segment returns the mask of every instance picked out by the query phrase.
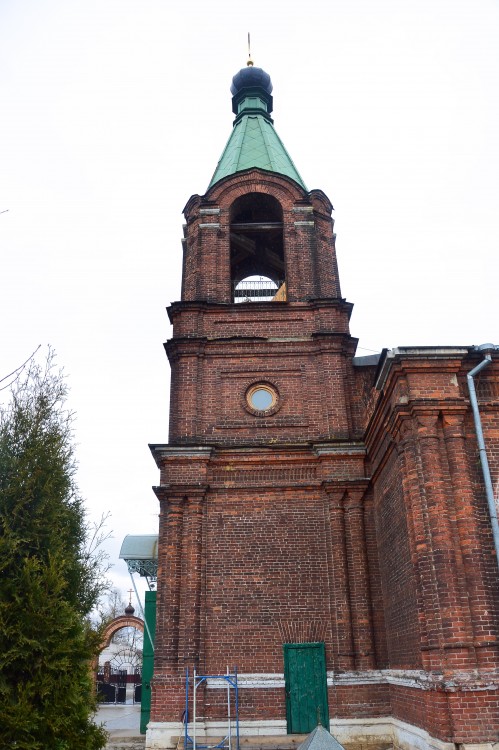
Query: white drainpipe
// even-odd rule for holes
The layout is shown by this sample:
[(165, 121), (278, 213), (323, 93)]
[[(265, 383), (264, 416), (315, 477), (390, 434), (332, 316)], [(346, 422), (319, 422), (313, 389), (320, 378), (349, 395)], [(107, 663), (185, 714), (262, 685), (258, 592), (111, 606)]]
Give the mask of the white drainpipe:
[(480, 458), (485, 486), (495, 548), (497, 559), (499, 564), (499, 524), (490, 471), (487, 456), (481, 421), (475, 387), (473, 378), (492, 361), (491, 352), (499, 349), (499, 347), (492, 344), (482, 344), (474, 349), (484, 354), (484, 359), (473, 369), (467, 375), (467, 379), (474, 419)]

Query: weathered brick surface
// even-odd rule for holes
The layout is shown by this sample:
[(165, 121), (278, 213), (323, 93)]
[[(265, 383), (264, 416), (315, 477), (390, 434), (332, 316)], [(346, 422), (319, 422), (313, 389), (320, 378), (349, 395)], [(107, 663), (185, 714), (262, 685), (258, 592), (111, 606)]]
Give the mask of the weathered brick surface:
[[(403, 490), (400, 480), (401, 470), (398, 455), (393, 451), (375, 488), (374, 514), (377, 522), (376, 537), (379, 546), (380, 574), (385, 593), (382, 606), (386, 625), (388, 658), (387, 662), (391, 668), (414, 669), (421, 667), (416, 584), (411, 557), (411, 549)], [(396, 553), (396, 564), (393, 558)]]
[[(279, 176), (255, 170), (249, 170), (243, 173), (239, 173), (218, 182), (206, 196), (192, 196), (184, 210), (187, 224), (187, 231), (182, 290), (182, 300), (198, 300), (227, 303), (231, 301), (229, 256), (231, 207), (236, 199), (249, 193), (268, 194), (277, 199), (282, 206), (286, 260), (286, 275), (289, 301), (302, 301), (306, 299), (341, 298), (334, 243), (333, 226), (331, 215), (332, 206), (324, 194), (317, 190), (307, 194), (295, 183)], [(202, 209), (219, 209), (219, 213), (207, 216)], [(311, 218), (315, 221), (315, 227), (304, 224), (302, 220)], [(305, 208), (312, 209), (312, 215), (299, 210)]]
[[(342, 718), (393, 717), (425, 729), (440, 740), (462, 743), (495, 742), (499, 735), (498, 574), (465, 377), (481, 358), (465, 348), (433, 352), (401, 350), (378, 366), (353, 364), (356, 342), (349, 334), (350, 305), (341, 298), (330, 203), (320, 190), (307, 194), (287, 178), (254, 170), (221, 180), (206, 196), (193, 196), (187, 204), (182, 297), (169, 308), (174, 337), (165, 345), (172, 371), (169, 446), (153, 446), (160, 473), (160, 527), (157, 630), (152, 715), (153, 721), (178, 721), (184, 708), (184, 668), (195, 666), (201, 673), (220, 673), (235, 665), (242, 674), (283, 676), (283, 643), (324, 641), (328, 673), (344, 677), (328, 688), (330, 715)], [(235, 199), (252, 192), (274, 196), (282, 208), (287, 301), (232, 305), (230, 258), (231, 211)], [(499, 484), (499, 365), (496, 357), (476, 381), (494, 486)], [(283, 687), (245, 687), (240, 694), (240, 719), (286, 719)], [(252, 384), (269, 383), (278, 393), (277, 404), (261, 415), (249, 408), (245, 395)], [(200, 692), (200, 712), (209, 720), (225, 715), (225, 691), (207, 689)]]
[(330, 716), (343, 719), (352, 717), (359, 718), (374, 718), (387, 716), (391, 714), (390, 689), (388, 685), (353, 685), (351, 686), (334, 686), (329, 688), (328, 696)]
[(494, 741), (498, 736), (499, 709), (496, 690), (470, 691), (445, 691), (441, 690), (415, 691), (408, 688), (391, 686), (391, 704), (394, 717), (424, 728), (432, 735), (444, 741), (459, 743), (477, 743)]

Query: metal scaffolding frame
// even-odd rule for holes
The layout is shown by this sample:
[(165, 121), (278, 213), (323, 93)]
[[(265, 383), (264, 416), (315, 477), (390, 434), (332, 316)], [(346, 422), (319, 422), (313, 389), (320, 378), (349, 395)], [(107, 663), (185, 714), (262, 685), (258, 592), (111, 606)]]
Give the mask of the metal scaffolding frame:
[[(190, 748), (194, 750), (211, 750), (218, 749), (239, 750), (239, 713), (238, 690), (237, 667), (234, 667), (233, 674), (229, 673), (228, 667), (226, 674), (218, 675), (199, 675), (194, 667), (192, 681), (193, 703), (192, 714), (192, 737), (188, 732), (189, 717), (189, 668), (186, 669), (185, 692), (184, 735), (184, 749)], [(227, 734), (218, 742), (212, 745), (199, 743), (196, 736), (197, 720), (197, 689), (208, 680), (217, 680), (226, 682), (227, 698)], [(231, 691), (233, 691), (235, 716), (232, 718), (231, 705)]]

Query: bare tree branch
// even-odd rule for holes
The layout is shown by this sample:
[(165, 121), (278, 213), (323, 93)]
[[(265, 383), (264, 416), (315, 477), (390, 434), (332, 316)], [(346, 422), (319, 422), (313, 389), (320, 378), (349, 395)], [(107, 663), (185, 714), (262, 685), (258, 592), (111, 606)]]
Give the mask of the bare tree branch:
[(7, 375), (0, 379), (0, 383), (2, 383), (9, 378), (14, 375), (16, 376), (8, 384), (1, 387), (0, 391), (10, 388), (10, 387), (21, 374), (26, 366), (33, 358), (41, 347), (39, 344), (38, 346), (31, 355), (27, 358), (25, 362), (13, 371)]

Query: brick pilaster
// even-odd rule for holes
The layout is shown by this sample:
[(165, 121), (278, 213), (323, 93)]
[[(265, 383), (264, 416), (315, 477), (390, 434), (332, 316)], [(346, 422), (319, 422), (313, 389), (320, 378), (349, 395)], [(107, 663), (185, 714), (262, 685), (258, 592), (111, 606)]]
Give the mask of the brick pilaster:
[(348, 671), (355, 668), (352, 628), (348, 581), (348, 565), (345, 538), (345, 527), (343, 498), (345, 494), (344, 489), (334, 489), (326, 486), (329, 500), (329, 512), (331, 536), (331, 564), (332, 568), (331, 585), (331, 600), (333, 604), (333, 666), (335, 670)]
[(180, 593), (180, 633), (178, 655), (180, 666), (198, 667), (200, 656), (200, 628), (202, 587), (202, 557), (203, 517), (205, 494), (204, 489), (195, 494), (191, 491), (186, 500), (184, 514), (182, 548), (182, 589)]
[(352, 618), (352, 628), (355, 656), (355, 667), (360, 670), (371, 669), (375, 668), (375, 658), (368, 568), (364, 528), (364, 518), (362, 501), (365, 490), (353, 490), (349, 489), (345, 504), (345, 531), (350, 590), (350, 599)]
[(406, 512), (408, 535), (412, 564), (416, 579), (416, 597), (418, 612), (418, 624), (422, 666), (428, 667), (428, 652), (430, 641), (430, 635), (428, 631), (427, 617), (429, 612), (434, 612), (436, 599), (435, 584), (432, 567), (428, 563), (425, 513), (419, 497), (419, 488), (417, 468), (417, 452), (415, 432), (412, 419), (404, 419), (395, 436), (395, 443), (400, 463), (400, 474)]
[[(439, 432), (439, 414), (417, 415), (417, 429), (420, 454), (421, 498), (424, 503), (427, 519), (429, 562), (434, 571), (437, 609), (430, 613), (434, 626), (436, 641), (435, 646), (448, 650), (455, 648), (461, 649), (466, 639), (466, 628), (463, 616), (457, 578), (458, 573), (447, 493), (448, 484), (446, 483), (443, 470)], [(447, 660), (451, 657), (448, 652)]]
[(161, 501), (159, 535), (161, 542), (158, 563), (158, 578), (162, 587), (158, 587), (156, 639), (155, 648), (155, 670), (166, 668), (170, 670), (176, 668), (178, 656), (180, 612), (181, 564), (182, 529), (184, 502), (183, 495), (171, 496)]

